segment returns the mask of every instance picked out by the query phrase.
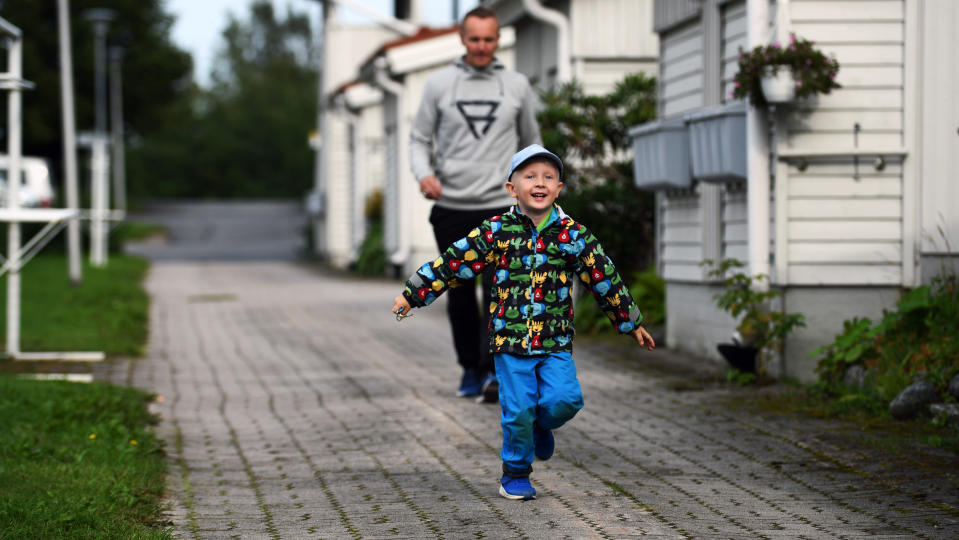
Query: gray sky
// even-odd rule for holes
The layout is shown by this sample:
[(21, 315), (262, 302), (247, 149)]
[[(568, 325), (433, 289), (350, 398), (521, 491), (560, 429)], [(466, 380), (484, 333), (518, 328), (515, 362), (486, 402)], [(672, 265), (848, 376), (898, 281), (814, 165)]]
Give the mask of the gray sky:
[[(210, 67), (217, 48), (221, 43), (221, 33), (226, 24), (228, 12), (245, 19), (251, 0), (166, 0), (167, 10), (176, 16), (176, 22), (173, 28), (173, 40), (180, 46), (192, 53), (194, 58), (196, 80), (202, 85), (207, 85)], [(427, 24), (439, 26), (451, 23), (452, 4), (453, 0), (421, 0), (423, 13)], [(309, 13), (314, 23), (318, 24), (320, 11), (319, 2), (315, 0), (271, 0), (279, 13), (285, 13), (287, 4), (297, 11)], [(393, 0), (360, 0), (365, 4), (386, 14), (391, 13)], [(369, 21), (362, 16), (345, 8), (341, 10), (345, 22), (361, 24)], [(460, 0), (460, 15), (477, 4), (479, 0)]]

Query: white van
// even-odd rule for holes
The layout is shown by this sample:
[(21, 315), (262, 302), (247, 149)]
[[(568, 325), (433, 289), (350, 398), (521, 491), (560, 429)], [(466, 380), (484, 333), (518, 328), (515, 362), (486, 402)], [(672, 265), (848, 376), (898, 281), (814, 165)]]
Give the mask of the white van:
[[(55, 194), (53, 189), (49, 162), (44, 158), (29, 156), (22, 156), (20, 161), (21, 167), (21, 180), (19, 196), (21, 207), (50, 207), (53, 203)], [(7, 185), (9, 161), (7, 154), (0, 154), (0, 207), (7, 207)]]

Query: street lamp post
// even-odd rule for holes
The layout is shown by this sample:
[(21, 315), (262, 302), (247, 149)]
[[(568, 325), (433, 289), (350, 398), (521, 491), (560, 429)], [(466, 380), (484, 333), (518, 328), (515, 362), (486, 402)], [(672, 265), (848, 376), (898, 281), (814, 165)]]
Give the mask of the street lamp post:
[[(79, 207), (75, 114), (69, 7), (69, 0), (58, 0), (58, 23), (60, 66), (64, 177), (66, 204), (68, 209), (76, 211)], [(82, 272), (80, 248), (80, 224), (78, 216), (72, 216), (67, 225), (67, 243), (69, 278), (72, 285), (79, 285), (82, 280)]]
[(105, 266), (107, 258), (107, 229), (106, 222), (109, 205), (109, 190), (108, 181), (109, 169), (107, 144), (106, 61), (106, 38), (109, 24), (115, 17), (115, 11), (104, 8), (96, 8), (85, 11), (85, 18), (92, 23), (94, 31), (95, 58), (95, 126), (91, 143), (92, 147), (91, 168), (91, 263), (95, 266)]
[(112, 164), (113, 182), (115, 207), (122, 213), (126, 210), (125, 156), (122, 91), (122, 62), (125, 50), (121, 47), (116, 46), (109, 49), (110, 72), (110, 105)]

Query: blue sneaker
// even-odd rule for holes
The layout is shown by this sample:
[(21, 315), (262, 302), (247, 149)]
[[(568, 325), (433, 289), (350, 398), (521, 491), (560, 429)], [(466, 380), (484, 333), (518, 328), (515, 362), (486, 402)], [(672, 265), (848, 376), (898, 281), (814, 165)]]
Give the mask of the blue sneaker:
[(501, 479), (501, 485), (498, 493), (503, 497), (512, 500), (528, 500), (535, 499), (536, 492), (529, 480), (529, 476), (519, 477), (512, 477), (508, 475), (504, 475)]
[(498, 390), (499, 386), (495, 374), (488, 374), (483, 380), (481, 387), (481, 393), (477, 400), (478, 403), (498, 403)]
[(553, 455), (555, 446), (554, 437), (552, 431), (538, 427), (534, 422), (533, 429), (534, 453), (536, 458), (543, 461), (547, 460)]
[(481, 391), (481, 386), (480, 381), (475, 371), (470, 369), (464, 371), (461, 379), (461, 383), (456, 396), (463, 397), (470, 397), (479, 395)]

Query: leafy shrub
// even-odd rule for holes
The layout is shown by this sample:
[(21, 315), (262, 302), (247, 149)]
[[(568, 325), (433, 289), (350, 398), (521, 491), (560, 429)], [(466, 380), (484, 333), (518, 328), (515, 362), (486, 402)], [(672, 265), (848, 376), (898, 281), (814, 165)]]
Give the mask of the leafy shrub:
[(740, 260), (730, 258), (717, 263), (711, 260), (704, 261), (701, 266), (710, 267), (709, 276), (723, 280), (724, 291), (714, 297), (717, 307), (727, 312), (734, 318), (740, 318), (737, 328), (745, 344), (761, 350), (781, 351), (783, 342), (787, 335), (796, 328), (805, 326), (805, 317), (798, 313), (786, 313), (771, 306), (772, 302), (782, 297), (782, 291), (774, 289), (764, 289), (758, 285), (769, 277), (761, 274), (750, 276), (739, 270), (745, 266)]
[(889, 401), (919, 376), (932, 383), (944, 394), (949, 381), (959, 370), (959, 279), (954, 274), (937, 277), (930, 286), (923, 286), (904, 292), (895, 310), (885, 313), (883, 319), (876, 323), (867, 318), (857, 318), (844, 322), (843, 332), (837, 335), (833, 343), (817, 348), (809, 356), (821, 356), (817, 366), (817, 373), (827, 388), (840, 393), (844, 375), (850, 366), (861, 365), (867, 369), (866, 383), (883, 399)]
[(367, 233), (360, 247), (357, 260), (354, 264), (354, 271), (360, 275), (371, 276), (384, 276), (387, 266), (387, 259), (384, 247), (383, 238), (383, 195), (381, 190), (375, 190), (367, 198), (364, 210), (367, 223)]
[(640, 271), (652, 262), (655, 247), (654, 194), (641, 191), (634, 184), (631, 158), (626, 150), (630, 147), (629, 128), (656, 118), (656, 80), (643, 74), (630, 74), (618, 83), (612, 92), (602, 95), (587, 95), (578, 82), (574, 81), (542, 93), (543, 108), (537, 115), (545, 147), (558, 155), (564, 162), (564, 187), (559, 203), (570, 216), (588, 226), (597, 237), (624, 276)]

